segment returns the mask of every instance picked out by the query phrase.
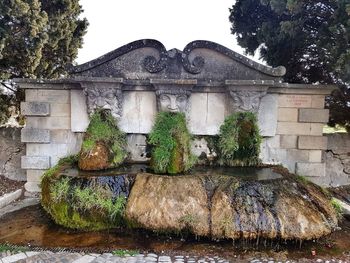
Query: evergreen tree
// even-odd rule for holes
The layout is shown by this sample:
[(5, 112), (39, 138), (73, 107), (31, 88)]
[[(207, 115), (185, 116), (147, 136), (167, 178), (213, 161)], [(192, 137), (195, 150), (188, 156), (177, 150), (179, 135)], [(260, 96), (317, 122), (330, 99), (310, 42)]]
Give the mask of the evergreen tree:
[[(12, 78), (57, 78), (66, 73), (67, 66), (71, 64), (77, 56), (78, 50), (81, 46), (88, 24), (87, 20), (79, 17), (83, 10), (79, 4), (79, 0), (0, 0), (0, 79), (2, 86), (9, 86)], [(2, 106), (0, 115), (5, 116), (8, 115), (2, 111), (7, 107)], [(13, 100), (3, 100), (10, 104), (14, 104)], [(18, 102), (20, 94), (16, 94)], [(6, 118), (0, 118), (3, 122)], [(2, 94), (0, 85), (0, 96)], [(10, 89), (14, 89), (13, 85)]]
[(350, 96), (349, 92), (350, 74), (350, 0), (237, 0), (235, 5), (230, 10), (230, 21), (232, 25), (231, 32), (236, 35), (239, 45), (243, 47), (248, 54), (253, 54), (259, 49), (261, 58), (273, 67), (281, 65), (285, 66), (287, 70), (285, 81), (296, 83), (335, 83), (341, 85), (341, 89), (328, 101), (331, 109), (331, 122), (342, 124), (350, 128)]

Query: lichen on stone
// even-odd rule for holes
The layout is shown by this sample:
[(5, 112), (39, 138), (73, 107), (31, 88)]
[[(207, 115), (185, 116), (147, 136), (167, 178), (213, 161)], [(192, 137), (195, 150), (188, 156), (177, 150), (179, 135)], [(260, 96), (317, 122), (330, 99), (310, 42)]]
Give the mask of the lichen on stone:
[(126, 136), (118, 127), (115, 119), (109, 111), (104, 111), (100, 110), (95, 112), (92, 116), (83, 141), (81, 151), (79, 155), (79, 168), (83, 170), (100, 170), (119, 166), (127, 156), (126, 145)]
[(255, 114), (250, 112), (237, 112), (227, 117), (220, 128), (218, 143), (219, 157), (219, 164), (231, 166), (251, 166), (258, 165), (260, 162), (259, 158), (260, 146), (262, 138), (260, 134)]
[(186, 126), (186, 119), (184, 113), (160, 112), (156, 118), (155, 124), (148, 138), (148, 142), (152, 146), (151, 157), (151, 166), (156, 173), (163, 173), (176, 174), (190, 170), (196, 162), (196, 157), (191, 152), (191, 143), (192, 137)]

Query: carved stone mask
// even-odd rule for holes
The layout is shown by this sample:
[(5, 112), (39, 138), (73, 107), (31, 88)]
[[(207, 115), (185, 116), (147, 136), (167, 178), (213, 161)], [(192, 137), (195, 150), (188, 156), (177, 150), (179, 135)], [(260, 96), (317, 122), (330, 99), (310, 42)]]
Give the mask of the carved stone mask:
[(265, 95), (266, 93), (267, 92), (257, 91), (230, 91), (230, 93), (232, 100), (232, 105), (234, 112), (252, 112), (256, 113), (259, 109), (261, 97)]
[(87, 87), (83, 89), (87, 97), (87, 101), (88, 111), (89, 115), (93, 114), (95, 110), (100, 109), (110, 110), (113, 117), (116, 118), (120, 118), (122, 113), (122, 92), (120, 89), (111, 87)]
[(172, 91), (170, 90), (159, 90), (156, 92), (157, 98), (158, 111), (175, 112), (183, 112), (185, 113), (188, 109), (188, 102), (190, 94), (190, 92), (189, 91), (177, 90)]

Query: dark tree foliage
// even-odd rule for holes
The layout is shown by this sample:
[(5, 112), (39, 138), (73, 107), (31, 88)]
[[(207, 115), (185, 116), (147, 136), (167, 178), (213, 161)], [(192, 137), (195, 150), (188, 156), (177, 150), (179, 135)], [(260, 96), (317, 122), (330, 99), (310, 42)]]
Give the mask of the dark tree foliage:
[[(11, 86), (11, 79), (16, 78), (57, 78), (65, 74), (67, 68), (74, 60), (77, 56), (78, 48), (82, 47), (83, 36), (86, 32), (88, 24), (86, 19), (82, 19), (78, 16), (83, 12), (82, 8), (79, 4), (79, 0), (0, 0), (0, 81), (4, 84), (0, 87)], [(9, 104), (17, 104), (13, 100), (5, 100)], [(6, 108), (3, 104), (1, 112)], [(22, 94), (16, 94), (17, 99)], [(7, 118), (2, 118), (3, 123)], [(7, 116), (6, 113), (1, 116)]]
[[(237, 0), (235, 5), (230, 10), (230, 21), (232, 25), (231, 32), (236, 35), (239, 45), (243, 47), (248, 54), (254, 54), (256, 50), (260, 50), (261, 58), (273, 67), (282, 65), (288, 69), (284, 81), (295, 83), (338, 83), (341, 87), (328, 102), (331, 109), (331, 123), (338, 123), (350, 127), (350, 99), (349, 95), (350, 71), (350, 0)], [(342, 112), (337, 112), (340, 108)]]

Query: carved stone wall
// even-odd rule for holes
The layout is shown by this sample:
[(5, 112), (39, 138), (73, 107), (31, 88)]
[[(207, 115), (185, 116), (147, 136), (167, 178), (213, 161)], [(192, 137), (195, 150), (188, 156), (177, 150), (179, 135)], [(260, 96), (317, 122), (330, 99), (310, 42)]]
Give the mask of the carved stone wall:
[(190, 131), (199, 138), (193, 145), (193, 149), (196, 154), (213, 158), (216, 154), (210, 150), (204, 137), (216, 135), (226, 116), (236, 111), (250, 111), (257, 114), (261, 133), (264, 138), (261, 148), (261, 158), (265, 163), (282, 164), (292, 171), (309, 177), (314, 180), (324, 177), (326, 173), (325, 163), (322, 158), (326, 145), (327, 138), (322, 136), (322, 128), (328, 119), (328, 111), (324, 109), (324, 98), (336, 87), (280, 83), (285, 71), (284, 67), (270, 68), (250, 60), (220, 45), (207, 41), (196, 41), (189, 43), (182, 52), (176, 49), (167, 51), (160, 42), (148, 39), (133, 42), (94, 60), (72, 69), (70, 78), (55, 80), (40, 81), (23, 79), (17, 81), (22, 89), (26, 89), (26, 100), (22, 104), (22, 113), (27, 116), (27, 125), (22, 131), (22, 140), (27, 146), (26, 155), (22, 157), (22, 168), (26, 170), (28, 181), (25, 188), (29, 191), (39, 191), (38, 181), (43, 172), (57, 163), (60, 157), (79, 152), (83, 135), (89, 123), (89, 115), (99, 108), (111, 111), (121, 129), (128, 134), (128, 147), (132, 161), (148, 161), (146, 145), (146, 137), (152, 128), (157, 111), (185, 112)]

